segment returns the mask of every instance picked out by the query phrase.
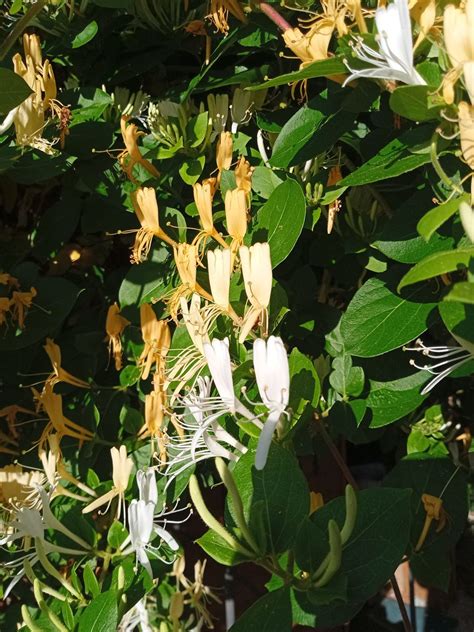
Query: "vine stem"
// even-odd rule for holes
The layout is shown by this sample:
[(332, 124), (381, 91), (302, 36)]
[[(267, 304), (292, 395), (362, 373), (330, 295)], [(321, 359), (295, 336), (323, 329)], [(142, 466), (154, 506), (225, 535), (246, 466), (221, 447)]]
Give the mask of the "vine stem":
[[(318, 425), (318, 429), (322, 436), (334, 459), (339, 467), (347, 482), (357, 491), (359, 488), (343, 457), (326, 429), (324, 425), (324, 420), (315, 412), (315, 418)], [(413, 630), (398, 583), (395, 574), (391, 576), (390, 581), (395, 595), (402, 619), (405, 632), (413, 632)]]
[(291, 29), (291, 25), (283, 18), (274, 7), (265, 2), (258, 2), (260, 10), (284, 32)]
[(37, 0), (14, 26), (0, 47), (0, 61), (3, 59), (14, 44), (17, 38), (22, 34), (25, 29), (36, 16), (48, 3), (49, 0)]

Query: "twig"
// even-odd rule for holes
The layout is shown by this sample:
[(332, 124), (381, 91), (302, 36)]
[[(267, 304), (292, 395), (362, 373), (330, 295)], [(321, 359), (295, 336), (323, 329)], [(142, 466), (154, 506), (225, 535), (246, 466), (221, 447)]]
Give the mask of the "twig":
[(23, 32), (29, 24), (44, 7), (48, 2), (50, 0), (37, 0), (14, 26), (0, 47), (0, 61), (3, 59), (14, 44), (16, 40)]
[[(355, 480), (347, 465), (334, 442), (324, 426), (324, 420), (319, 415), (315, 414), (315, 418), (318, 424), (318, 428), (326, 444), (342, 472), (346, 480), (355, 490), (359, 489)], [(405, 632), (413, 632), (413, 630), (395, 575), (393, 575), (390, 579), (400, 612), (402, 619)]]

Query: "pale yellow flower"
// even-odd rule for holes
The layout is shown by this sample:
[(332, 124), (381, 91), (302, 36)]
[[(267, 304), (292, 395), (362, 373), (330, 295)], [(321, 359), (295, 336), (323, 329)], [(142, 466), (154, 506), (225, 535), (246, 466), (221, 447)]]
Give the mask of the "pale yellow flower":
[(140, 306), (140, 316), (142, 336), (145, 345), (139, 359), (138, 363), (142, 368), (142, 379), (146, 380), (150, 374), (151, 368), (154, 362), (156, 372), (163, 373), (165, 359), (171, 343), (171, 333), (168, 324), (165, 320), (159, 320), (156, 315), (151, 305), (145, 303)]
[(158, 206), (155, 190), (149, 186), (144, 188), (139, 188), (131, 194), (131, 199), (137, 216), (140, 222), (141, 227), (137, 232), (131, 258), (133, 263), (140, 263), (148, 256), (154, 236), (175, 247), (175, 242), (160, 228)]
[(39, 504), (40, 500), (39, 496), (36, 491), (35, 485), (42, 485), (44, 481), (44, 475), (42, 471), (28, 469), (24, 471), (20, 464), (11, 464), (0, 469), (0, 503), (8, 507), (33, 507)]
[(241, 156), (236, 166), (234, 171), (237, 187), (239, 189), (244, 190), (247, 195), (251, 193), (252, 176), (254, 169), (246, 159), (242, 156)]
[(225, 198), (225, 208), (227, 231), (229, 235), (233, 238), (233, 250), (235, 250), (242, 242), (247, 230), (247, 215), (248, 209), (246, 192), (242, 189), (237, 188), (232, 190), (227, 190)]
[(113, 485), (112, 489), (93, 501), (82, 510), (82, 513), (89, 513), (97, 509), (107, 503), (106, 512), (110, 504), (113, 499), (118, 496), (119, 500), (117, 510), (116, 519), (120, 518), (122, 507), (125, 504), (124, 495), (128, 486), (129, 479), (133, 468), (133, 462), (131, 458), (127, 456), (127, 448), (123, 445), (118, 449), (114, 446), (110, 451), (112, 460), (113, 472), (112, 477), (113, 481)]
[(244, 280), (246, 294), (251, 306), (245, 314), (239, 338), (240, 343), (244, 341), (250, 331), (260, 319), (261, 326), (265, 336), (267, 334), (268, 326), (268, 308), (271, 296), (272, 282), (272, 269), (270, 253), (270, 248), (268, 243), (256, 243), (249, 248), (245, 246), (240, 247), (239, 252)]
[(448, 103), (452, 103), (454, 95), (452, 88), (463, 72), (464, 74), (464, 82), (472, 103), (474, 103), (474, 0), (466, 0), (462, 8), (451, 4), (446, 7), (444, 13), (444, 39), (447, 52), (453, 67), (452, 71), (446, 76), (443, 85), (443, 94)]
[(230, 280), (232, 272), (232, 255), (229, 249), (215, 249), (217, 250), (207, 252), (208, 272), (212, 296), (216, 304), (226, 312), (229, 308), (229, 298)]
[(232, 161), (233, 146), (233, 142), (232, 133), (223, 131), (220, 135), (217, 145), (216, 156), (216, 161), (217, 167), (219, 171), (219, 178), (222, 171), (230, 168)]
[(212, 21), (218, 31), (226, 35), (229, 30), (228, 15), (230, 13), (235, 17), (242, 22), (246, 22), (246, 17), (238, 0), (210, 0), (209, 7), (209, 13), (207, 17)]
[(122, 116), (120, 125), (123, 140), (126, 148), (121, 152), (118, 158), (120, 166), (127, 176), (132, 182), (136, 182), (133, 172), (136, 165), (140, 165), (154, 177), (157, 178), (161, 175), (156, 168), (146, 159), (141, 154), (138, 144), (138, 138), (144, 135), (144, 132), (138, 130), (137, 126), (134, 123), (126, 124), (130, 117), (126, 116)]

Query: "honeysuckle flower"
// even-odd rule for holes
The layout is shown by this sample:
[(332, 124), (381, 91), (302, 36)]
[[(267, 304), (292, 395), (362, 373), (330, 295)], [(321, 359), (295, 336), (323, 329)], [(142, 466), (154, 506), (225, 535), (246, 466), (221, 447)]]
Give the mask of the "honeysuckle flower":
[(153, 177), (158, 178), (160, 175), (156, 168), (146, 159), (142, 156), (137, 142), (139, 137), (145, 135), (144, 132), (138, 130), (135, 124), (128, 124), (129, 116), (122, 116), (120, 125), (122, 137), (126, 148), (119, 155), (118, 160), (121, 167), (127, 176), (132, 182), (136, 182), (133, 173), (134, 167), (139, 164)]
[(127, 488), (130, 475), (133, 468), (133, 462), (131, 458), (127, 456), (127, 448), (123, 445), (118, 449), (114, 447), (110, 449), (113, 468), (113, 485), (112, 489), (87, 505), (82, 511), (82, 513), (89, 513), (97, 509), (107, 503), (106, 512), (110, 504), (113, 499), (118, 496), (119, 500), (117, 510), (116, 519), (120, 518), (122, 507), (125, 503), (124, 499), (124, 495)]
[(149, 468), (146, 470), (138, 470), (136, 476), (137, 484), (139, 491), (139, 500), (156, 505), (158, 501), (158, 495), (155, 472), (153, 468)]
[(474, 209), (471, 205), (464, 201), (460, 203), (459, 211), (462, 224), (466, 234), (472, 243), (474, 244)]
[(242, 156), (241, 156), (234, 170), (235, 177), (238, 190), (239, 189), (244, 190), (247, 195), (251, 193), (252, 176), (254, 169), (251, 167), (249, 162)]
[(32, 304), (33, 299), (37, 294), (35, 287), (31, 287), (29, 292), (13, 291), (11, 300), (13, 317), (17, 320), (19, 329), (23, 329), (25, 325), (25, 320), (26, 314)]
[(28, 409), (21, 406), (15, 404), (11, 404), (0, 409), (0, 418), (5, 418), (8, 428), (10, 434), (14, 439), (18, 438), (19, 434), (16, 428), (17, 418), (18, 414), (26, 414), (31, 415), (35, 414), (34, 411)]
[(138, 365), (142, 367), (142, 379), (148, 379), (153, 363), (155, 363), (155, 370), (159, 373), (163, 373), (164, 369), (164, 362), (171, 343), (171, 333), (167, 321), (158, 319), (151, 305), (144, 303), (140, 306), (140, 317), (142, 337), (144, 342), (144, 348), (139, 358)]
[(139, 188), (131, 194), (131, 198), (135, 212), (140, 222), (141, 227), (137, 232), (131, 258), (132, 263), (140, 263), (146, 259), (151, 248), (152, 243), (154, 236), (174, 247), (176, 243), (160, 228), (158, 206), (155, 190), (149, 186), (143, 188)]
[(215, 137), (225, 131), (229, 110), (229, 98), (227, 94), (215, 94), (210, 93), (207, 97), (207, 102), (210, 121), (212, 121), (213, 133), (210, 140), (214, 140)]
[(109, 349), (109, 355), (113, 356), (116, 370), (119, 371), (122, 367), (122, 349), (121, 336), (124, 330), (130, 323), (127, 319), (120, 315), (120, 309), (116, 302), (108, 308), (106, 320), (106, 331)]
[(211, 343), (204, 343), (204, 352), (210, 372), (222, 401), (226, 404), (229, 410), (233, 412), (235, 409), (235, 397), (232, 377), (232, 373), (229, 350), (229, 338), (221, 340), (214, 338)]
[(225, 35), (228, 33), (229, 29), (228, 18), (229, 12), (235, 17), (242, 22), (246, 22), (246, 17), (238, 0), (210, 0), (209, 7), (209, 13), (207, 17), (215, 25), (216, 29)]
[(37, 492), (37, 485), (42, 485), (44, 482), (44, 474), (37, 470), (23, 470), (22, 466), (18, 464), (10, 464), (0, 469), (0, 503), (6, 507), (18, 507), (37, 508), (40, 503), (40, 498)]
[(232, 161), (233, 146), (233, 142), (232, 133), (223, 131), (220, 135), (217, 145), (216, 156), (216, 162), (219, 173), (219, 178), (222, 171), (230, 168)]
[(422, 395), (426, 395), (446, 377), (462, 366), (470, 361), (474, 360), (474, 344), (460, 338), (457, 339), (461, 346), (426, 346), (421, 339), (416, 340), (415, 347), (404, 347), (404, 350), (417, 352), (434, 361), (434, 364), (418, 365), (414, 359), (410, 359), (410, 364), (420, 370), (426, 371), (435, 376), (424, 387), (421, 392)]
[(18, 52), (13, 58), (14, 72), (23, 78), (32, 90), (32, 94), (25, 99), (15, 110), (13, 117), (16, 133), (16, 141), (18, 145), (29, 145), (47, 153), (51, 153), (51, 145), (42, 138), (42, 132), (45, 126), (45, 113), (56, 96), (56, 84), (52, 67), (48, 60), (42, 61), (42, 57), (39, 37), (34, 34), (23, 34), (24, 60)]
[[(211, 397), (212, 383), (210, 377), (198, 377), (196, 381), (196, 387), (180, 400), (185, 412), (178, 417), (180, 425), (186, 433), (184, 437), (169, 437), (167, 445), (168, 461), (165, 474), (169, 479), (167, 486), (183, 471), (201, 461), (219, 456), (226, 459), (235, 461), (246, 452), (246, 448), (217, 422), (220, 416), (233, 411), (229, 408), (228, 402), (220, 397)], [(248, 413), (248, 417), (252, 418), (252, 414)]]
[(232, 272), (232, 255), (230, 249), (215, 249), (214, 251), (208, 250), (207, 255), (209, 282), (213, 299), (216, 304), (225, 312), (229, 310), (229, 300), (230, 280)]
[(0, 273), (0, 285), (5, 285), (16, 288), (19, 288), (19, 284), (18, 279), (12, 276), (8, 273)]
[(247, 230), (247, 215), (248, 207), (246, 190), (237, 188), (232, 190), (227, 190), (225, 197), (225, 209), (227, 232), (233, 238), (232, 249), (235, 250), (242, 242)]
[(155, 438), (161, 431), (163, 424), (167, 401), (166, 394), (159, 379), (155, 380), (157, 373), (154, 378), (154, 389), (145, 396), (145, 423), (139, 434), (140, 438), (142, 438), (146, 435), (150, 435)]
[(135, 632), (138, 625), (140, 632), (153, 632), (153, 629), (150, 624), (148, 612), (146, 608), (146, 597), (136, 603), (129, 611), (125, 613), (120, 622), (117, 632)]
[(194, 564), (194, 582), (187, 578), (184, 573), (185, 569), (185, 562), (184, 555), (175, 562), (173, 569), (173, 573), (182, 588), (182, 602), (183, 606), (188, 605), (194, 610), (199, 618), (197, 626), (193, 629), (197, 632), (204, 625), (210, 629), (213, 629), (213, 620), (206, 603), (211, 600), (221, 604), (220, 598), (208, 587), (204, 583), (204, 576), (206, 564), (206, 560), (203, 561), (199, 560)]
[(60, 382), (64, 382), (80, 388), (90, 388), (89, 384), (83, 380), (77, 378), (61, 367), (61, 349), (51, 338), (47, 338), (46, 343), (43, 348), (44, 348), (52, 364), (53, 372), (47, 379), (46, 383), (52, 386)]
[(424, 39), (425, 39), (432, 29), (436, 20), (436, 0), (410, 0), (409, 5), (410, 13), (412, 17), (419, 26), (420, 27), (420, 31), (414, 46), (415, 50)]
[(272, 285), (272, 267), (270, 253), (270, 248), (268, 243), (256, 243), (249, 248), (245, 246), (240, 247), (239, 251), (246, 294), (251, 306), (246, 312), (238, 341), (243, 342), (250, 331), (260, 318), (263, 331), (266, 332), (268, 325), (268, 306), (270, 301)]
[(452, 103), (454, 98), (453, 87), (460, 76), (464, 73), (464, 82), (472, 104), (474, 105), (474, 39), (473, 35), (474, 29), (474, 0), (467, 0), (461, 7), (450, 4), (444, 10), (444, 39), (447, 52), (453, 68), (451, 73), (445, 79), (443, 87), (443, 94), (448, 103)]
[(92, 440), (94, 433), (88, 430), (64, 416), (61, 395), (54, 393), (51, 382), (46, 382), (43, 390), (39, 397), (39, 404), (48, 415), (49, 421), (42, 433), (38, 443), (39, 448), (39, 452), (44, 449), (47, 441), (53, 431), (57, 432), (59, 442), (65, 435), (79, 440), (80, 442)]
[(279, 337), (270, 336), (267, 341), (260, 339), (254, 340), (253, 351), (253, 360), (258, 389), (261, 398), (269, 413), (262, 430), (258, 444), (255, 461), (255, 469), (263, 469), (265, 465), (274, 432), (281, 417), (285, 412), (288, 405), (290, 380), (288, 358), (282, 341)]
[(394, 0), (391, 4), (377, 8), (375, 15), (375, 20), (378, 33), (377, 40), (379, 44), (379, 51), (375, 51), (359, 39), (354, 46), (354, 51), (359, 59), (371, 65), (371, 69), (353, 70), (346, 64), (352, 74), (347, 78), (343, 85), (362, 77), (399, 81), (409, 85), (425, 85), (425, 81), (415, 69), (413, 59), (413, 52), (412, 33), (407, 0)]
[(212, 296), (200, 286), (196, 279), (198, 259), (198, 252), (196, 244), (179, 243), (174, 248), (174, 259), (181, 281), (181, 285), (176, 289), (171, 297), (168, 301), (168, 307), (173, 320), (177, 321), (178, 307), (183, 297), (186, 298), (193, 293), (198, 293), (206, 299), (212, 301)]
[(213, 199), (216, 188), (216, 178), (209, 178), (201, 183), (197, 183), (193, 185), (194, 200), (196, 205), (203, 230), (199, 232), (193, 241), (193, 245), (197, 246), (207, 237), (211, 237), (220, 243), (223, 247), (227, 247), (227, 245), (222, 237), (215, 228), (213, 222), (213, 215), (212, 211)]
[(0, 297), (0, 325), (2, 325), (6, 322), (7, 318), (7, 313), (8, 315), (12, 306), (12, 301), (10, 298), (6, 297)]

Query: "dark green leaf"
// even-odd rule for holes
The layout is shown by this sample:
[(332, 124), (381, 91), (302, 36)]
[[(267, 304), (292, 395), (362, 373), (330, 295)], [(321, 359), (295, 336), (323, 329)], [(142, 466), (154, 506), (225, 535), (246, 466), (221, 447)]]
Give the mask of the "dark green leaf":
[(424, 371), (419, 371), (411, 375), (399, 379), (387, 381), (382, 381), (370, 380), (370, 391), (366, 401), (368, 407), (371, 411), (370, 428), (376, 428), (381, 427), (396, 421), (414, 410), (422, 403), (426, 396), (420, 395), (420, 387), (426, 382), (429, 377), (428, 373)]
[(109, 590), (95, 598), (85, 609), (80, 618), (79, 623), (78, 632), (116, 632), (118, 621), (118, 610), (117, 603), (118, 595), (115, 590)]
[(290, 593), (288, 587), (284, 587), (272, 592), (257, 600), (239, 619), (231, 628), (229, 632), (290, 632), (292, 625), (292, 617), (290, 601)]
[(6, 114), (20, 104), (33, 92), (24, 79), (14, 72), (5, 68), (0, 68), (0, 83), (1, 87), (0, 98), (0, 114)]
[(196, 541), (207, 554), (219, 563), (228, 566), (232, 566), (249, 560), (230, 547), (228, 543), (217, 534), (214, 531), (208, 530), (205, 534), (196, 540)]
[(432, 88), (426, 85), (414, 85), (412, 86), (400, 86), (391, 94), (389, 103), (392, 110), (401, 116), (408, 119), (421, 122), (433, 119), (438, 119), (441, 105), (433, 106), (430, 102), (430, 97), (433, 91)]

